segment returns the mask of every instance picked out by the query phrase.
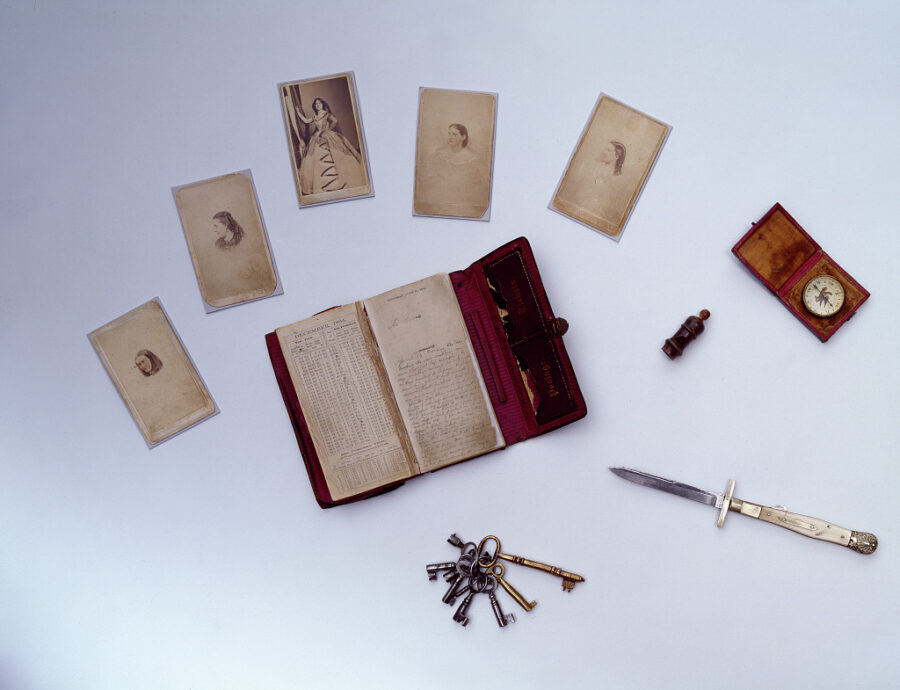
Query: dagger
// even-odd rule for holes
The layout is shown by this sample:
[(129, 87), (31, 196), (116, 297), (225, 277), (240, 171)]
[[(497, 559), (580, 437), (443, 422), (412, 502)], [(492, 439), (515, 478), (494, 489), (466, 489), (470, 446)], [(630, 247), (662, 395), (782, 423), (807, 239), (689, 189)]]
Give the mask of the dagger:
[(752, 517), (812, 538), (848, 547), (861, 554), (872, 554), (878, 546), (877, 538), (873, 533), (852, 531), (817, 518), (790, 512), (781, 507), (770, 507), (752, 503), (738, 498), (734, 496), (735, 479), (730, 479), (725, 494), (719, 494), (636, 470), (620, 467), (609, 467), (611, 471), (618, 476), (635, 483), (696, 501), (720, 509), (717, 527), (722, 527), (727, 513), (731, 511)]

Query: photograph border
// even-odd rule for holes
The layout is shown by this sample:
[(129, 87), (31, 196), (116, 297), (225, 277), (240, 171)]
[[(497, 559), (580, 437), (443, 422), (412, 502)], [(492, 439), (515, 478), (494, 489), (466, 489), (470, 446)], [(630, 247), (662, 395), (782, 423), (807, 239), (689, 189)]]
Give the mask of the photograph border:
[[(308, 78), (285, 81), (277, 83), (280, 108), (282, 116), (293, 180), (299, 208), (304, 208), (345, 201), (375, 197), (374, 185), (362, 115), (354, 71), (347, 71)], [(314, 201), (303, 202), (303, 195), (300, 189), (299, 168), (290, 141), (290, 124), (285, 107), (282, 91), (283, 87), (331, 79), (344, 77), (348, 79), (350, 98), (355, 119), (355, 123), (358, 127), (361, 158), (364, 160), (368, 186), (368, 192), (361, 194), (353, 194), (339, 195), (337, 191), (325, 193), (334, 196)]]
[[(158, 295), (86, 334), (102, 365), (140, 432), (148, 448), (152, 449), (203, 422), (219, 414), (220, 410), (208, 387), (173, 324)], [(150, 434), (132, 401), (127, 394), (105, 352), (97, 341), (97, 336), (121, 325), (135, 317), (153, 302), (158, 306), (175, 344), (190, 366), (194, 380), (202, 388), (212, 405), (212, 411), (189, 422), (184, 426), (156, 441), (151, 441)]]
[[(415, 137), (415, 145), (413, 149), (413, 172), (411, 205), (413, 217), (444, 218), (472, 221), (489, 222), (491, 218), (493, 199), (493, 189), (495, 166), (498, 115), (499, 107), (499, 92), (479, 91), (464, 89), (455, 89), (419, 86), (418, 90)], [(490, 95), (494, 97), (494, 108), (492, 128), (490, 175), (488, 203), (485, 213), (480, 217), (462, 216), (439, 214), (426, 214), (417, 212), (415, 206), (416, 202), (415, 195), (416, 179), (418, 172), (418, 156), (419, 132), (421, 125), (421, 108), (422, 94), (424, 90)]]
[[(625, 229), (654, 169), (659, 161), (660, 155), (672, 131), (672, 126), (601, 91), (564, 166), (547, 206), (548, 209), (609, 238), (616, 242), (620, 241)], [(553, 205), (558, 196), (559, 190), (576, 154), (580, 150), (588, 130), (596, 115), (602, 102), (605, 98), (665, 127), (665, 132), (656, 147), (652, 161), (644, 173), (630, 202), (622, 222), (614, 234), (598, 228), (585, 221), (575, 217)]]
[[(204, 310), (207, 314), (223, 310), (264, 299), (282, 295), (284, 291), (262, 210), (256, 185), (250, 169), (244, 169), (205, 179), (172, 187), (171, 191), (195, 275), (201, 300)], [(252, 192), (266, 247), (269, 260), (274, 272), (276, 282), (275, 287), (271, 293), (221, 306), (213, 306), (205, 300), (201, 286), (197, 262), (192, 251), (187, 235), (187, 231), (178, 205), (177, 194), (181, 189), (221, 179), (236, 174), (240, 174), (249, 178)]]

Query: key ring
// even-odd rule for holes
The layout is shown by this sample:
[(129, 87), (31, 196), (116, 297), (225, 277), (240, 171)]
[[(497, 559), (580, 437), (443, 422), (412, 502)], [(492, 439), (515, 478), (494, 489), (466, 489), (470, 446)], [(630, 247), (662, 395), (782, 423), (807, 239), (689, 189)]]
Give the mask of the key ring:
[[(501, 545), (499, 539), (493, 535), (487, 535), (479, 543), (477, 550), (478, 557), (477, 558), (479, 566), (485, 569), (492, 568), (497, 562), (498, 556), (501, 550)], [(492, 558), (488, 561), (482, 560), (482, 550), (485, 544), (488, 540), (493, 540), (496, 544), (496, 548)]]
[[(470, 587), (474, 592), (479, 593), (486, 591), (489, 577), (492, 579), (494, 578), (483, 572), (476, 572), (470, 579)], [(494, 589), (497, 587), (495, 582)]]
[(456, 567), (457, 570), (460, 575), (465, 578), (471, 578), (478, 570), (476, 566), (476, 558), (474, 555), (470, 556), (464, 554), (457, 562)]
[(461, 551), (461, 556), (466, 556), (472, 550), (477, 557), (478, 548), (474, 542), (466, 542), (459, 547)]
[(498, 582), (496, 578), (492, 571), (485, 571), (484, 573), (486, 580), (484, 589), (482, 591), (488, 594), (495, 592), (498, 586)]

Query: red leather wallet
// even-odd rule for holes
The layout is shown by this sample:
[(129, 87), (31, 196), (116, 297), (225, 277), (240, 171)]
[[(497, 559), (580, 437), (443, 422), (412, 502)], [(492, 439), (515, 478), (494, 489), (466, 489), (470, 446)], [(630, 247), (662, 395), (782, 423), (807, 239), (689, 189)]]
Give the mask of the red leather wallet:
[[(449, 274), (489, 398), (506, 446), (547, 432), (586, 416), (586, 407), (562, 339), (568, 327), (566, 321), (554, 315), (542, 283), (530, 245), (523, 236), (490, 253), (467, 268)], [(274, 372), (298, 441), (316, 499), (323, 508), (360, 500), (395, 489), (406, 481), (395, 482), (339, 500), (332, 498), (276, 333), (266, 334), (266, 341)]]

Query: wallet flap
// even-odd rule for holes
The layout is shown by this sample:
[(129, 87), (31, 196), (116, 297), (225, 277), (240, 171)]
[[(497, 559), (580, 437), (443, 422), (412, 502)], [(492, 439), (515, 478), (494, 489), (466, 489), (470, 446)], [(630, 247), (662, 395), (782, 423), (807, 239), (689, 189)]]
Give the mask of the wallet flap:
[(586, 407), (562, 339), (569, 325), (564, 320), (554, 316), (527, 239), (520, 237), (490, 253), (464, 270), (450, 275), (502, 433), (508, 445), (547, 432), (586, 415)]

